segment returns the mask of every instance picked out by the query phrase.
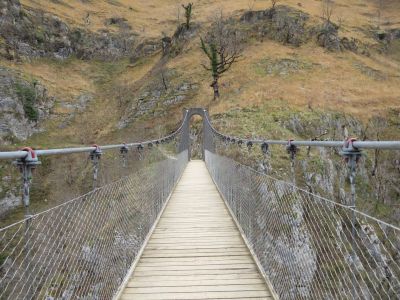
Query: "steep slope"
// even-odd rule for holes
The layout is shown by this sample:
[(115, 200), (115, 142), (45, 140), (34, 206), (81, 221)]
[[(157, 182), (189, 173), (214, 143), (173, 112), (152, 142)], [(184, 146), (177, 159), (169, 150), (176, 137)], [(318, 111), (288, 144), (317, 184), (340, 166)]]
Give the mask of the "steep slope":
[[(177, 124), (183, 107), (203, 106), (209, 109), (217, 125), (227, 133), (280, 138), (311, 138), (327, 130), (327, 138), (343, 139), (343, 126), (353, 135), (374, 140), (379, 132), (380, 139), (399, 139), (400, 93), (400, 4), (394, 0), (386, 0), (380, 9), (376, 1), (336, 0), (332, 21), (339, 26), (325, 40), (318, 39), (321, 28), (321, 1), (281, 0), (273, 18), (267, 18), (270, 1), (226, 0), (209, 1), (203, 0), (194, 1), (194, 17), (191, 31), (187, 32), (178, 27), (183, 20), (183, 13), (178, 2), (161, 0), (135, 1), (122, 0), (104, 1), (59, 0), (55, 1), (29, 0), (2, 1), (2, 20), (10, 27), (1, 29), (1, 67), (19, 82), (29, 85), (38, 83), (45, 88), (48, 97), (44, 100), (51, 109), (40, 119), (25, 123), (25, 128), (34, 128), (31, 138), (4, 135), (5, 149), (13, 149), (22, 145), (48, 147), (137, 140), (169, 131)], [(200, 65), (207, 62), (199, 46), (199, 36), (206, 36), (217, 13), (221, 11), (231, 26), (243, 36), (243, 52), (240, 59), (221, 79), (221, 99), (212, 102), (211, 75)], [(392, 191), (386, 197), (398, 202), (399, 194)], [(25, 100), (14, 93), (13, 100), (21, 106)], [(285, 163), (283, 156), (277, 163), (278, 168)], [(38, 100), (34, 110), (41, 109)], [(366, 176), (364, 181), (371, 183), (371, 179)], [(385, 119), (384, 125), (376, 119)], [(171, 37), (170, 45), (165, 37)], [(55, 194), (48, 198), (59, 197)]]

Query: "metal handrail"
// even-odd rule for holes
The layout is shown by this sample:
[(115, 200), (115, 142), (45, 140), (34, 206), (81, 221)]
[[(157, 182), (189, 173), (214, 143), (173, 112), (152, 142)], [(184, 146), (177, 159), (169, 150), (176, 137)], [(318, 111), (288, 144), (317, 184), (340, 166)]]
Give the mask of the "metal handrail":
[[(255, 144), (281, 145), (285, 146), (289, 145), (287, 140), (248, 139), (224, 134), (215, 129), (206, 113), (205, 116), (206, 120), (214, 134), (230, 142), (235, 141), (235, 143), (250, 144), (254, 145)], [(133, 148), (141, 146), (146, 146), (150, 144), (156, 144), (174, 137), (182, 130), (188, 116), (188, 111), (187, 109), (185, 115), (178, 129), (169, 135), (166, 136), (159, 139), (133, 143), (98, 146), (103, 151), (118, 149), (125, 147)], [(352, 143), (352, 147), (360, 149), (371, 149), (394, 150), (400, 150), (400, 141), (360, 141), (354, 140)], [(42, 150), (36, 150), (35, 153), (38, 156), (45, 156), (65, 154), (84, 153), (92, 152), (96, 150), (96, 145), (91, 147), (86, 147), (66, 148)], [(327, 147), (331, 148), (336, 147), (347, 147), (348, 141), (302, 141), (290, 140), (290, 144), (294, 146), (319, 147)], [(0, 160), (15, 159), (23, 159), (28, 155), (26, 151), (9, 151), (7, 152), (0, 152)]]
[[(214, 134), (228, 141), (238, 143), (246, 144), (250, 143), (254, 145), (255, 144), (282, 145), (287, 146), (289, 141), (291, 145), (297, 146), (318, 147), (347, 147), (348, 141), (307, 141), (285, 140), (252, 139), (248, 139), (235, 136), (226, 135), (217, 130), (212, 124), (209, 118), (205, 115), (206, 120)], [(352, 144), (354, 148), (365, 149), (371, 149), (394, 150), (400, 150), (400, 141), (361, 141), (353, 140)]]
[[(185, 115), (178, 129), (166, 136), (153, 140), (149, 140), (141, 142), (130, 143), (126, 144), (120, 144), (99, 146), (95, 145), (90, 147), (84, 147), (62, 148), (57, 149), (35, 150), (34, 153), (38, 156), (46, 156), (66, 154), (89, 153), (101, 148), (101, 151), (120, 149), (123, 147), (133, 148), (143, 146), (154, 145), (158, 143), (162, 143), (171, 139), (175, 137), (182, 129), (185, 123), (188, 116), (188, 111)], [(29, 152), (20, 150), (18, 151), (14, 151), (0, 152), (0, 160), (17, 159), (23, 159), (27, 157)]]

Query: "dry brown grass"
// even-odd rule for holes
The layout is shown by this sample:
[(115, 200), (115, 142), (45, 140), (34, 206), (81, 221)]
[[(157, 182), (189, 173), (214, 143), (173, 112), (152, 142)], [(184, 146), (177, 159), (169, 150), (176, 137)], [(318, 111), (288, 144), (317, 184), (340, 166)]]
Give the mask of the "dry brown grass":
[(16, 64), (8, 61), (2, 61), (1, 64), (17, 71), (21, 71), (25, 74), (41, 81), (52, 95), (59, 95), (59, 97), (67, 99), (73, 99), (81, 93), (84, 92), (95, 92), (95, 87), (94, 85), (87, 76), (90, 72), (90, 64), (84, 61), (72, 60), (67, 63), (59, 64), (55, 62), (43, 60), (34, 60), (29, 62), (28, 61)]
[[(44, 10), (56, 15), (74, 26), (84, 27), (94, 31), (106, 28), (111, 31), (115, 31), (118, 27), (105, 25), (105, 19), (113, 17), (120, 17), (125, 18), (134, 31), (147, 38), (160, 36), (162, 32), (170, 34), (174, 31), (178, 22), (178, 9), (186, 1), (178, 0), (120, 0), (83, 2), (79, 0), (62, 0), (55, 3), (48, 0), (21, 0), (24, 6)], [(377, 20), (377, 5), (375, 0), (337, 0), (333, 16), (333, 22), (342, 22), (345, 29), (344, 33), (349, 32), (352, 28), (365, 26), (367, 24), (375, 24)], [(216, 11), (223, 10), (225, 14), (237, 14), (247, 10), (251, 7), (255, 10), (267, 9), (270, 5), (270, 0), (259, 0), (254, 2), (250, 0), (194, 0), (194, 21), (203, 23), (208, 22), (210, 18)], [(307, 12), (318, 19), (321, 15), (321, 1), (282, 0), (280, 4), (289, 5)], [(400, 21), (400, 3), (396, 0), (391, 0), (382, 12), (382, 21), (390, 20), (392, 22), (387, 27), (398, 25)], [(183, 22), (183, 11), (180, 11), (180, 22)], [(90, 23), (86, 24), (86, 17), (89, 12)]]
[[(182, 76), (200, 85), (197, 96), (185, 103), (184, 106), (199, 106), (208, 107), (214, 113), (222, 112), (235, 107), (260, 106), (267, 102), (275, 103), (279, 100), (298, 109), (317, 109), (347, 112), (366, 119), (375, 114), (381, 114), (389, 108), (400, 108), (400, 62), (386, 56), (377, 54), (367, 57), (346, 52), (342, 53), (329, 53), (312, 42), (295, 49), (272, 41), (250, 43), (245, 50), (242, 58), (221, 80), (221, 88), (222, 98), (216, 102), (211, 102), (210, 76), (201, 66), (199, 62), (205, 60), (199, 48), (199, 42), (196, 38), (188, 46), (184, 53), (168, 62), (167, 67), (176, 69)], [(117, 104), (113, 98), (108, 97), (114, 82), (129, 85), (140, 84), (160, 58), (157, 54), (134, 65), (122, 63), (120, 71), (109, 78), (110, 83), (98, 85), (97, 81), (98, 63), (75, 60), (60, 64), (45, 60), (13, 64), (4, 61), (0, 63), (41, 81), (48, 87), (50, 94), (56, 95), (59, 100), (73, 102), (80, 93), (89, 92), (95, 94), (95, 100), (87, 111), (76, 116), (67, 128), (59, 129), (60, 119), (71, 113), (60, 106), (56, 106), (57, 117), (46, 122), (47, 133), (33, 138), (40, 144), (44, 139), (49, 141), (54, 139), (55, 143), (88, 143), (102, 138), (132, 140), (134, 136), (139, 137), (150, 133), (149, 128), (161, 127), (161, 123), (151, 120), (135, 123), (136, 131), (130, 129), (121, 133), (115, 131), (119, 116)], [(171, 35), (177, 24), (177, 8), (182, 1), (162, 0), (136, 0), (91, 1), (87, 3), (77, 0), (61, 1), (57, 4), (47, 0), (21, 0), (25, 6), (40, 8), (58, 16), (73, 26), (86, 26), (84, 20), (88, 11), (91, 15), (88, 29), (95, 31), (106, 28), (104, 24), (105, 19), (111, 17), (124, 17), (136, 32), (143, 37), (159, 38), (163, 32)], [(337, 0), (333, 21), (342, 20), (341, 35), (351, 36), (373, 43), (359, 29), (376, 23), (376, 6), (374, 0)], [(216, 11), (223, 9), (225, 15), (238, 15), (249, 9), (249, 4), (253, 1), (243, 0), (195, 0), (194, 21), (201, 23), (204, 31)], [(288, 76), (272, 76), (260, 73), (257, 69), (257, 64), (267, 57), (275, 59), (282, 58), (294, 58), (315, 64), (312, 70), (304, 70)], [(313, 22), (320, 22), (321, 8), (321, 1), (285, 0), (280, 2), (305, 11), (313, 16)], [(400, 16), (400, 2), (393, 0), (383, 13), (383, 19), (389, 19), (399, 28)], [(377, 70), (388, 76), (387, 80), (379, 81), (364, 74), (354, 67), (355, 62)], [(270, 1), (257, 0), (253, 9), (264, 9), (270, 6)], [(179, 118), (181, 107), (170, 110), (169, 115)], [(118, 30), (115, 26), (110, 30)]]
[[(222, 98), (217, 102), (210, 102), (212, 91), (209, 87), (210, 81), (209, 74), (201, 68), (198, 62), (204, 59), (202, 53), (196, 48), (196, 42), (192, 44), (193, 50), (171, 62), (168, 66), (179, 69), (189, 77), (198, 79), (200, 86), (199, 96), (191, 102), (197, 105), (210, 106), (214, 112), (222, 112), (233, 107), (243, 107), (262, 104), (267, 101), (278, 100), (285, 100), (291, 105), (305, 109), (309, 108), (345, 112), (367, 119), (373, 115), (381, 113), (389, 108), (400, 108), (400, 64), (379, 55), (368, 57), (357, 55), (349, 52), (341, 53), (330, 53), (321, 48), (315, 46), (312, 42), (299, 48), (292, 48), (273, 41), (267, 41), (262, 43), (256, 42), (246, 48), (242, 58), (221, 80), (222, 90)], [(314, 65), (312, 69), (301, 70), (297, 73), (285, 76), (260, 74), (257, 70), (257, 64), (263, 59), (268, 57), (275, 59), (290, 58), (308, 62)], [(366, 75), (356, 68), (354, 64), (362, 64), (379, 71), (389, 79), (381, 81)]]

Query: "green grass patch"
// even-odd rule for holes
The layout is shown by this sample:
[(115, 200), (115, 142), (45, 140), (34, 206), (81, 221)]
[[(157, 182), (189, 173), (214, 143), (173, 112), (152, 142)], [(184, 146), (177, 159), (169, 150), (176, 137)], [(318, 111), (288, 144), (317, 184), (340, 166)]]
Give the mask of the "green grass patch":
[(286, 77), (290, 75), (306, 71), (313, 69), (314, 65), (313, 63), (303, 60), (301, 60), (295, 57), (287, 58), (281, 58), (277, 59), (269, 57), (267, 57), (255, 64), (255, 71), (258, 75), (262, 75)]
[(18, 97), (21, 102), (22, 102), (25, 114), (25, 115), (29, 120), (34, 121), (38, 121), (39, 117), (39, 114), (37, 109), (35, 106), (37, 99), (35, 88), (35, 82), (30, 83), (32, 84), (25, 85), (21, 83), (16, 83), (15, 85), (15, 89)]
[(93, 80), (95, 84), (100, 86), (106, 88), (115, 81), (116, 77), (120, 74), (126, 69), (129, 64), (129, 59), (122, 59), (116, 61), (108, 62), (100, 61), (96, 61), (91, 64), (90, 74), (95, 74), (91, 76), (93, 76)]

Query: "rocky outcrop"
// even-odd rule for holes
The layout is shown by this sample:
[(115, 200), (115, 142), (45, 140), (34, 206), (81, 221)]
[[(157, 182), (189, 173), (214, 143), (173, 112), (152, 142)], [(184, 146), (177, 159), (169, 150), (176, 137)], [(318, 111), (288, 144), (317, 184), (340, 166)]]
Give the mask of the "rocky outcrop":
[(126, 19), (125, 18), (117, 17), (114, 17), (106, 19), (105, 24), (107, 26), (116, 26), (123, 30), (130, 30), (131, 28), (132, 27), (128, 24)]
[(20, 190), (19, 173), (15, 166), (5, 163), (7, 164), (2, 163), (0, 166), (0, 217), (6, 216), (6, 214), (22, 204), (22, 199)]
[(241, 17), (241, 21), (246, 24), (251, 24), (251, 31), (256, 33), (256, 37), (261, 38), (266, 37), (287, 44), (298, 46), (309, 40), (310, 36), (309, 30), (307, 27), (307, 22), (310, 18), (308, 14), (298, 10), (285, 6), (279, 6), (275, 8), (263, 11), (248, 11)]
[(130, 56), (136, 44), (136, 35), (123, 33), (116, 34), (112, 34), (106, 31), (95, 33), (86, 32), (76, 28), (71, 34), (72, 51), (76, 54), (78, 58), (85, 59), (96, 59), (108, 61)]
[(142, 89), (137, 97), (132, 100), (129, 98), (120, 121), (117, 126), (120, 129), (125, 128), (136, 119), (151, 113), (154, 116), (159, 116), (164, 115), (169, 108), (181, 104), (190, 99), (190, 96), (197, 92), (198, 88), (198, 84), (185, 80), (179, 83), (175, 83), (174, 79), (177, 75), (174, 70), (166, 70), (160, 78), (155, 78)]
[(4, 197), (0, 199), (0, 216), (1, 216), (14, 209), (20, 206), (22, 202), (22, 200), (20, 196), (17, 196), (11, 192), (8, 192)]
[(341, 50), (341, 44), (340, 39), (338, 33), (338, 26), (331, 22), (325, 22), (317, 31), (317, 41), (320, 46), (325, 48), (331, 51), (337, 51)]
[(135, 49), (130, 57), (130, 62), (132, 63), (136, 63), (140, 58), (150, 56), (158, 52), (163, 48), (164, 44), (163, 45), (164, 40), (161, 41), (161, 42), (157, 39), (150, 39), (152, 40), (147, 40), (139, 44)]
[(160, 115), (166, 111), (168, 107), (180, 104), (187, 100), (190, 94), (194, 93), (198, 89), (198, 85), (193, 83), (185, 82), (175, 85), (166, 87), (161, 83), (155, 82), (144, 90), (141, 94), (130, 103), (126, 109), (124, 114), (117, 126), (120, 129), (126, 127), (136, 119), (149, 113), (153, 113), (155, 115)]
[[(5, 43), (0, 43), (0, 55), (8, 59), (18, 59), (21, 57), (33, 58), (38, 57), (50, 57), (58, 59), (64, 59), (74, 54), (79, 58), (84, 59), (91, 59), (112, 60), (130, 55), (136, 43), (136, 35), (129, 32), (111, 33), (106, 30), (96, 33), (91, 32), (78, 28), (71, 28), (56, 16), (37, 11), (24, 9), (18, 0), (9, 0), (11, 1), (0, 0), (0, 21), (1, 25), (0, 34)], [(107, 21), (111, 24), (121, 24), (122, 20), (116, 20), (112, 19)]]
[(197, 34), (200, 28), (200, 25), (196, 23), (191, 23), (189, 28), (186, 27), (186, 24), (181, 24), (178, 26), (171, 39), (171, 46), (168, 52), (168, 54), (172, 57), (179, 55), (190, 40), (197, 36)]
[(400, 38), (400, 28), (396, 28), (398, 29), (382, 30), (380, 30), (374, 31), (374, 36), (376, 40), (389, 43), (395, 40), (399, 40)]
[(379, 42), (378, 45), (378, 51), (391, 54), (396, 60), (400, 57), (399, 53), (400, 35), (400, 28), (393, 28), (395, 29), (385, 30), (381, 30), (371, 29), (365, 33), (367, 34), (367, 35), (372, 37)]
[(245, 32), (247, 36), (254, 37), (260, 39), (267, 38), (275, 40), (279, 42), (297, 47), (315, 38), (318, 45), (325, 48), (330, 51), (341, 51), (346, 50), (365, 55), (369, 55), (368, 48), (355, 38), (339, 37), (339, 27), (335, 24), (331, 22), (326, 22), (317, 26), (309, 25), (310, 15), (302, 11), (286, 6), (281, 5), (275, 8), (262, 11), (249, 11), (242, 15), (241, 22), (246, 24), (245, 28), (238, 29)]
[(12, 141), (25, 140), (35, 132), (40, 130), (39, 124), (43, 120), (50, 114), (54, 101), (53, 97), (48, 96), (46, 88), (37, 81), (29, 82), (19, 78), (7, 69), (0, 68), (0, 142), (4, 143), (8, 143)]
[(163, 57), (168, 58), (167, 56), (174, 57), (180, 54), (187, 43), (191, 38), (195, 37), (200, 27), (197, 23), (192, 23), (190, 28), (188, 30), (185, 24), (182, 24), (178, 26), (173, 36), (172, 37), (164, 36), (161, 40), (157, 39), (151, 39), (144, 41), (138, 45), (137, 45), (130, 58), (130, 63), (135, 63), (142, 57), (150, 56), (161, 51), (162, 51)]
[(339, 34), (339, 26), (331, 22), (326, 22), (320, 26), (317, 26), (314, 30), (316, 36), (317, 42), (320, 46), (325, 48), (330, 51), (340, 51), (347, 50), (364, 55), (369, 56), (369, 52), (366, 46), (358, 40), (354, 38), (340, 37)]

